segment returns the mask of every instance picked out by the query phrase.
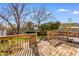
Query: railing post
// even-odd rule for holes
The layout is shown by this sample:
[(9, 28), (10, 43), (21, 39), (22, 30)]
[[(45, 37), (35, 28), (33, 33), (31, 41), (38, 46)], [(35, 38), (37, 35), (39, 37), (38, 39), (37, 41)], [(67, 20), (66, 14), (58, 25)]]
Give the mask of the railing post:
[(69, 32), (67, 30), (67, 41), (69, 41)]
[(30, 47), (32, 48), (33, 52), (35, 55), (35, 56), (39, 56), (39, 53), (37, 43), (37, 32), (35, 35), (31, 37), (30, 42)]
[(77, 43), (78, 41), (79, 43), (78, 37), (78, 33), (76, 32)]

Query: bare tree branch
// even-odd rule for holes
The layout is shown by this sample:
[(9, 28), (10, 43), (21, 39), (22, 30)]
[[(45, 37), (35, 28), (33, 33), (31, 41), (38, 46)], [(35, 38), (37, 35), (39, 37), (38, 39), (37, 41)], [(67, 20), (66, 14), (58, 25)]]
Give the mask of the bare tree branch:
[(7, 22), (8, 22), (9, 25), (13, 28), (14, 32), (16, 32), (15, 28), (13, 26), (8, 20), (8, 18), (5, 18), (5, 16), (0, 15), (1, 18), (3, 19)]
[[(22, 21), (23, 17), (26, 17), (28, 15), (28, 13), (26, 13), (25, 8), (26, 7), (26, 4), (18, 4), (18, 3), (15, 3), (14, 4), (12, 3), (8, 5), (8, 7), (5, 7), (5, 8), (3, 7), (2, 10), (6, 11), (1, 14), (0, 15), (1, 18), (4, 19), (6, 22), (8, 22), (8, 24), (10, 24), (11, 27), (14, 28), (13, 26), (12, 26), (13, 24), (10, 22), (11, 20), (15, 21), (17, 27), (16, 31), (18, 35), (20, 33), (20, 25), (21, 25), (21, 21)], [(5, 13), (7, 13), (5, 14)], [(19, 7), (20, 7), (20, 8)], [(6, 16), (5, 16), (6, 15)], [(9, 17), (8, 17), (9, 16)]]
[(32, 14), (31, 19), (35, 21), (38, 25), (38, 26), (44, 21), (48, 19), (49, 19), (52, 14), (51, 13), (47, 14), (47, 12), (48, 12), (46, 8), (42, 7), (41, 8), (35, 9), (33, 11), (33, 16)]

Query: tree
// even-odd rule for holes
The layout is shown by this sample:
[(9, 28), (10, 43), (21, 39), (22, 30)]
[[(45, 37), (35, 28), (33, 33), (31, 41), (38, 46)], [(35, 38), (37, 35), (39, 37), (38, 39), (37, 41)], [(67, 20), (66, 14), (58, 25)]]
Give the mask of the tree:
[(29, 30), (33, 30), (34, 26), (33, 22), (29, 21), (28, 21), (26, 25), (28, 31)]
[[(13, 3), (15, 4), (8, 4), (8, 6), (7, 7), (3, 7), (2, 10), (3, 11), (5, 11), (0, 13), (0, 18), (1, 18), (7, 22), (11, 27), (13, 29), (14, 33), (19, 34), (20, 32), (20, 26), (22, 21), (26, 16), (27, 14), (28, 16), (29, 12), (28, 13), (24, 11), (26, 11), (25, 6), (26, 8), (26, 4), (21, 4), (15, 3), (17, 4)], [(11, 21), (15, 22), (17, 28), (15, 29), (12, 22)]]
[(46, 10), (46, 8), (42, 7), (40, 8), (34, 9), (32, 14), (31, 19), (37, 23), (38, 25), (38, 29), (40, 25), (43, 21), (44, 21), (50, 18), (52, 18), (52, 17), (51, 13)]
[(72, 25), (72, 19), (70, 17), (68, 20), (67, 29), (70, 29)]
[[(17, 33), (14, 33), (14, 31), (10, 25), (8, 25), (7, 29), (6, 27), (7, 32), (7, 35), (12, 35)], [(12, 24), (15, 29), (17, 29), (16, 26), (16, 24)]]
[(42, 32), (42, 33), (46, 34), (47, 32), (47, 30), (58, 30), (60, 25), (60, 22), (58, 21), (54, 22), (50, 22), (43, 24), (42, 23), (40, 27)]
[(48, 24), (49, 26), (49, 30), (58, 30), (60, 25), (60, 22), (58, 21), (54, 22), (49, 22)]

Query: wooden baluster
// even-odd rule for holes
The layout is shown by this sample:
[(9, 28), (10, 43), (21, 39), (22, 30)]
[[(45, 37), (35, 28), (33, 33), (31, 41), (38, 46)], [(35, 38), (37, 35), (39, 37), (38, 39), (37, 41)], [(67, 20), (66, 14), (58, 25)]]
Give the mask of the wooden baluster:
[(25, 44), (25, 53), (24, 53), (26, 56), (26, 51), (27, 47), (26, 49), (27, 45), (26, 46), (27, 42), (27, 36), (25, 34), (24, 38)]
[(18, 52), (18, 39), (19, 39), (17, 35), (17, 48), (16, 52)]

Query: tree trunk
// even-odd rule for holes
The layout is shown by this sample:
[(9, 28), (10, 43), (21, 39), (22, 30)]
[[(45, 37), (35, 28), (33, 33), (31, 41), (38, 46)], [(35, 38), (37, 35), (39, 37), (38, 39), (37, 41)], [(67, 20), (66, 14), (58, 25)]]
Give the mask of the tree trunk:
[(38, 28), (40, 31), (40, 22), (38, 22)]
[(20, 34), (20, 20), (18, 18), (17, 23), (17, 34)]

